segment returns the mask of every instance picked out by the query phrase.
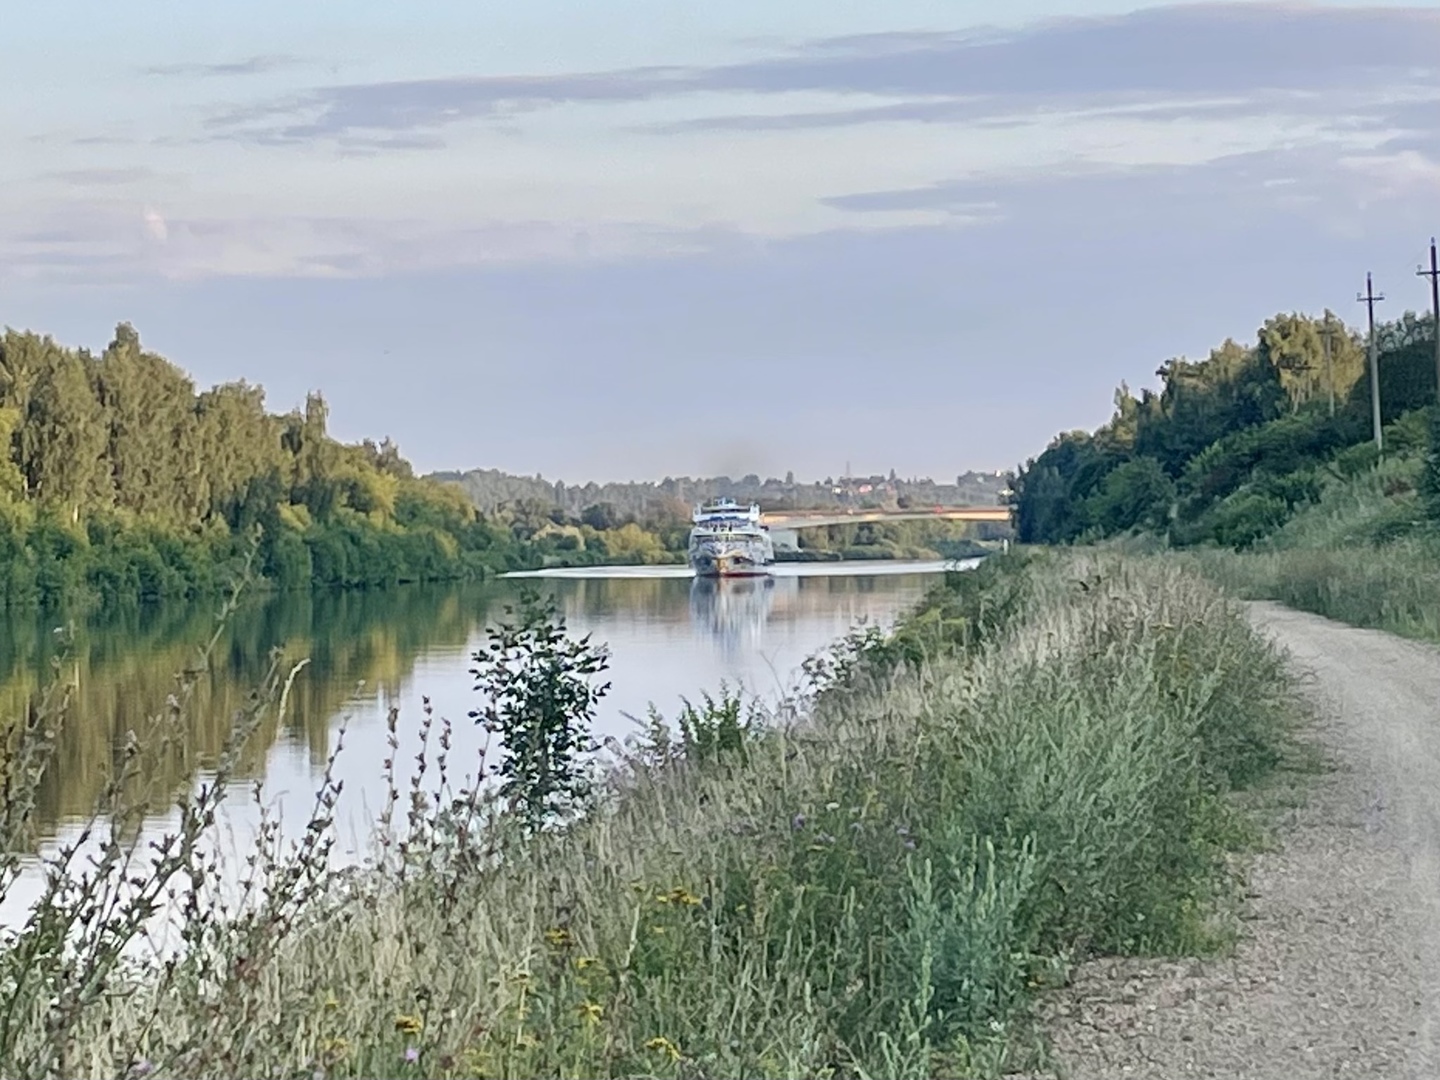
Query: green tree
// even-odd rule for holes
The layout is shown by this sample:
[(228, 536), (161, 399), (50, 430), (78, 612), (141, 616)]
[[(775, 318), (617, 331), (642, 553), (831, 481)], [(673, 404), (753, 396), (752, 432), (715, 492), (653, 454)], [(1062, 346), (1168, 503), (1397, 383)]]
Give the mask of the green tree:
[(622, 523), (622, 518), (613, 504), (607, 502), (589, 505), (580, 514), (580, 519), (583, 524), (600, 531), (618, 528)]
[(1124, 532), (1137, 527), (1159, 530), (1164, 528), (1175, 496), (1175, 486), (1156, 460), (1150, 457), (1139, 457), (1121, 465), (1107, 475), (1100, 489), (1091, 499), (1090, 519), (1107, 534)]
[[(1327, 370), (1324, 335), (1326, 321), (1295, 313), (1277, 315), (1269, 319), (1259, 330), (1257, 352), (1260, 359), (1274, 368), (1290, 402), (1292, 412), (1309, 403), (1328, 400)], [(1365, 377), (1366, 354), (1362, 342), (1327, 311), (1331, 331), (1328, 369), (1337, 402), (1344, 401), (1359, 381)]]
[(22, 417), (20, 409), (11, 406), (0, 406), (0, 502), (19, 503), (24, 496), (25, 478), (14, 458), (13, 446)]
[(115, 338), (95, 366), (96, 393), (107, 428), (106, 458), (112, 504), (161, 522), (190, 523), (202, 512), (192, 476), (204, 467), (199, 456), (194, 385), (184, 373), (157, 355), (145, 352), (133, 327), (123, 322), (116, 330)]
[(21, 470), (26, 474), (27, 490), (43, 504), (62, 512), (71, 522), (78, 522), (84, 510), (110, 503), (110, 484), (105, 456), (109, 436), (102, 407), (96, 398), (89, 355), (49, 348), (31, 395), (21, 429)]
[(501, 739), (500, 795), (529, 832), (563, 819), (582, 806), (591, 791), (587, 759), (594, 749), (590, 734), (595, 708), (611, 684), (596, 685), (593, 680), (609, 667), (606, 648), (592, 644), (589, 635), (572, 640), (553, 600), (528, 591), (517, 606), (506, 606), (504, 619), (488, 631), (487, 643), (473, 655), (475, 684), (487, 703), (469, 716)]

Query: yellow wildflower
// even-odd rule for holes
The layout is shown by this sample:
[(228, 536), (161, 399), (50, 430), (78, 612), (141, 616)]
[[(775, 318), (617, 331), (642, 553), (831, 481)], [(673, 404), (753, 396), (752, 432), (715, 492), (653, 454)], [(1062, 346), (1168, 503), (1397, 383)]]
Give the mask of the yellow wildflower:
[(557, 927), (546, 930), (544, 936), (546, 941), (552, 946), (558, 948), (564, 947), (573, 943), (573, 937), (568, 929), (561, 927)]
[(644, 1045), (647, 1050), (663, 1053), (669, 1057), (672, 1062), (679, 1061), (682, 1055), (678, 1047), (670, 1040), (664, 1037), (658, 1036), (648, 1040)]
[(582, 1019), (587, 1022), (593, 1024), (598, 1023), (602, 1017), (603, 1013), (603, 1008), (600, 1004), (587, 1001), (578, 1006), (576, 1010)]
[(340, 1003), (335, 994), (331, 992), (327, 994), (322, 1006), (326, 1009), (333, 1010), (339, 1008)]
[(396, 1030), (408, 1035), (418, 1035), (423, 1029), (423, 1021), (420, 1017), (409, 1014), (401, 1014), (396, 1016), (395, 1025)]
[(601, 962), (598, 957), (590, 956), (580, 956), (575, 959), (575, 964), (576, 968), (583, 971), (593, 967), (599, 966)]

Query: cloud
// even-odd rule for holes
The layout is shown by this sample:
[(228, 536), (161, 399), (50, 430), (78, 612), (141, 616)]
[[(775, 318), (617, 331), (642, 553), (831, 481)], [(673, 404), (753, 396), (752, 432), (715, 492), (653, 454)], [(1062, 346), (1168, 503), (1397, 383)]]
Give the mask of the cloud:
[(96, 168), (53, 171), (42, 174), (39, 179), (57, 181), (79, 187), (100, 187), (121, 186), (154, 178), (156, 174), (151, 169), (143, 167), (131, 168)]
[[(92, 135), (88, 136), (81, 136), (68, 140), (72, 146), (131, 146), (136, 145), (141, 141), (135, 138), (109, 135)], [(46, 141), (54, 141), (54, 140), (46, 136)]]
[(162, 243), (167, 242), (169, 235), (169, 227), (164, 217), (157, 211), (152, 208), (147, 207), (142, 214), (147, 233), (156, 240)]
[(217, 63), (183, 63), (151, 66), (144, 69), (145, 74), (155, 76), (199, 78), (245, 76), (261, 74), (302, 65), (305, 61), (298, 57), (282, 55), (258, 55), (243, 60)]
[(1047, 116), (1077, 115), (1137, 119), (1160, 123), (1188, 120), (1217, 121), (1250, 119), (1258, 115), (1282, 114), (1334, 118), (1335, 104), (1332, 96), (1309, 93), (1266, 91), (1243, 98), (1223, 97), (1157, 101), (1133, 94), (1092, 94), (1062, 98), (1043, 95), (1011, 95), (1002, 101), (991, 95), (902, 102), (846, 109), (813, 110), (793, 113), (750, 113), (707, 116), (638, 127), (634, 130), (663, 133), (722, 131), (790, 131), (859, 126), (873, 123), (971, 124), (987, 127), (1018, 127)]
[(701, 129), (765, 129), (914, 120), (937, 122), (1001, 117), (1027, 111), (1185, 100), (1201, 110), (1216, 108), (1215, 98), (1228, 98), (1231, 111), (1269, 108), (1278, 94), (1302, 104), (1305, 94), (1373, 93), (1403, 82), (1440, 86), (1440, 12), (1416, 8), (1323, 8), (1282, 3), (1208, 3), (1150, 9), (1118, 17), (1051, 20), (1017, 31), (904, 32), (819, 41), (758, 61), (708, 67), (654, 67), (542, 76), (457, 77), (324, 87), (213, 118), (210, 130), (220, 137), (267, 142), (295, 142), (382, 132), (431, 132), (455, 123), (562, 104), (635, 102), (700, 94), (830, 94), (893, 99), (835, 111), (694, 118), (689, 125)]
[(722, 228), (669, 229), (642, 222), (493, 221), (468, 224), (418, 218), (283, 215), (243, 218), (184, 216), (146, 206), (137, 217), (133, 206), (118, 202), (70, 203), (50, 210), (38, 222), (31, 216), (9, 222), (0, 219), (0, 279), (60, 278), (68, 282), (110, 281), (115, 264), (127, 264), (127, 278), (182, 281), (218, 278), (372, 279), (491, 266), (602, 264), (744, 249), (749, 242), (742, 236)]
[(1226, 155), (1201, 163), (1110, 166), (1078, 161), (1067, 167), (1021, 170), (981, 177), (953, 179), (919, 187), (846, 194), (823, 199), (827, 206), (859, 215), (924, 211), (970, 223), (1023, 221), (1036, 228), (1051, 228), (1103, 242), (1108, 231), (1157, 217), (1188, 222), (1197, 229), (1302, 220), (1307, 228), (1345, 230), (1380, 193), (1411, 193), (1432, 175), (1415, 157), (1386, 153), (1349, 155), (1325, 145), (1298, 145)]
[(130, 260), (129, 276), (172, 280), (235, 279), (401, 279), (412, 275), (531, 267), (536, 274), (565, 274), (578, 267), (656, 265), (697, 258), (755, 260), (781, 258), (807, 235), (858, 244), (860, 235), (938, 235), (979, 259), (1012, 259), (996, 237), (1019, 237), (1012, 257), (1043, 262), (1047, 235), (1104, 250), (1119, 236), (1155, 238), (1189, 232), (1233, 235), (1246, 229), (1348, 238), (1362, 236), (1376, 215), (1418, 217), (1440, 197), (1440, 157), (1382, 149), (1351, 152), (1327, 143), (1299, 143), (1188, 164), (1115, 165), (1084, 161), (955, 177), (924, 185), (832, 194), (819, 200), (836, 214), (834, 227), (761, 236), (738, 225), (680, 228), (636, 220), (454, 220), (445, 214), (393, 216), (323, 216), (285, 213), (240, 218), (146, 207), (140, 215), (128, 201), (66, 203), (44, 214), (0, 221), (0, 271), (4, 276), (105, 277), (119, 254)]
[(683, 90), (682, 68), (646, 68), (624, 72), (547, 76), (445, 78), (323, 88), (263, 105), (243, 108), (212, 118), (207, 125), (215, 134), (251, 141), (281, 143), (382, 132), (426, 131), (459, 121), (494, 115), (502, 110), (572, 102), (629, 102)]

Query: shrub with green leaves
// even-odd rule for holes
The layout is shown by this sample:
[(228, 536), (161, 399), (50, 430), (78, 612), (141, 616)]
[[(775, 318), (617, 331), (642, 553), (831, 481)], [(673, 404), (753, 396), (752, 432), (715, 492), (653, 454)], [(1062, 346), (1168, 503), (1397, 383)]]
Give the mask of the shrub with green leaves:
[(505, 618), (489, 630), (487, 642), (473, 657), (476, 688), (488, 701), (470, 716), (501, 740), (500, 793), (514, 815), (532, 832), (573, 815), (583, 807), (591, 789), (587, 759), (594, 749), (590, 731), (596, 706), (610, 686), (592, 681), (609, 667), (606, 648), (592, 644), (589, 636), (571, 639), (552, 598), (526, 591), (517, 605), (505, 607)]

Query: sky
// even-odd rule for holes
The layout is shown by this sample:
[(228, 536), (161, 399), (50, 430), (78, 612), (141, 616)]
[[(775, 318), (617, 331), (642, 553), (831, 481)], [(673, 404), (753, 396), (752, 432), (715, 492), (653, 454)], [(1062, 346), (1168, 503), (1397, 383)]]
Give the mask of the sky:
[(264, 385), (271, 409), (284, 411), (322, 390), (337, 438), (392, 437), (420, 470), (486, 467), (574, 482), (687, 475), (896, 473), (945, 479), (969, 469), (1008, 469), (1039, 453), (1055, 432), (1104, 423), (1117, 385), (1152, 386), (1165, 359), (1202, 355), (1229, 336), (1244, 341), (1273, 313), (1330, 309), (1358, 325), (1357, 292), (1373, 270), (1386, 318), (1427, 306), (1427, 283), (1414, 273), (1440, 223), (1440, 3), (1120, 3), (1109, 0), (743, 0), (681, 6), (665, 0), (384, 2), (53, 0), (5, 10), (0, 119), (0, 323), (103, 349), (121, 320), (204, 385), (239, 379)]

